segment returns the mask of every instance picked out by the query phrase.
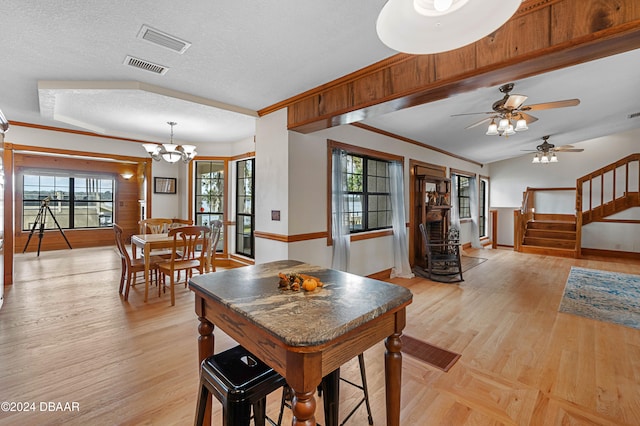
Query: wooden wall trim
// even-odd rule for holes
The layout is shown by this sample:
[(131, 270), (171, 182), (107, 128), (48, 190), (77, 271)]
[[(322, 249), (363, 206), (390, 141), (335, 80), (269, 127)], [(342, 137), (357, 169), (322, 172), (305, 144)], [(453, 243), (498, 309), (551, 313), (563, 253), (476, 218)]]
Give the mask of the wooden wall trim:
[(461, 176), (464, 176), (472, 178), (478, 177), (476, 173), (474, 173), (458, 169), (452, 168), (450, 168), (449, 171), (450, 177), (454, 174)]
[(18, 126), (38, 129), (43, 130), (61, 132), (80, 135), (100, 138), (107, 139), (119, 140), (123, 141), (141, 143), (158, 143), (154, 141), (150, 141), (127, 138), (106, 135), (85, 131), (76, 130), (50, 126), (29, 123), (16, 121), (10, 121), (10, 126)]
[(14, 181), (14, 155), (12, 147), (9, 144), (3, 143), (3, 152), (4, 186), (4, 198), (3, 202), (4, 214), (3, 257), (4, 272), (3, 285), (9, 285), (13, 284), (15, 240), (13, 231), (14, 215), (14, 197), (13, 193)]
[[(351, 154), (362, 155), (373, 157), (384, 160), (395, 161), (404, 163), (404, 157), (399, 155), (392, 154), (387, 152), (379, 151), (359, 146), (349, 144), (341, 142), (334, 140), (327, 140), (327, 144), (330, 155), (333, 148), (337, 148), (342, 149)], [(331, 191), (329, 187), (329, 192)]]
[(640, 260), (640, 253), (638, 252), (617, 251), (600, 249), (586, 248), (583, 247), (581, 250), (582, 254), (582, 257), (591, 255), (592, 256), (598, 256), (618, 258), (633, 259)]
[(6, 146), (18, 153), (25, 154), (33, 153), (46, 154), (53, 154), (61, 157), (65, 156), (78, 157), (90, 157), (94, 160), (112, 161), (127, 162), (134, 164), (145, 162), (151, 163), (152, 159), (148, 157), (138, 157), (104, 153), (85, 151), (80, 151), (57, 148), (54, 148), (6, 143)]
[(230, 161), (236, 161), (245, 159), (255, 157), (255, 151), (251, 152), (249, 152), (230, 157), (229, 160)]
[(264, 114), (284, 107), (288, 108), (288, 129), (307, 133), (357, 121), (373, 116), (443, 99), (458, 94), (536, 75), (640, 48), (640, 11), (635, 0), (619, 0), (613, 3), (594, 0), (557, 0), (552, 1), (525, 1), (518, 12), (502, 27), (488, 36), (470, 45), (448, 52), (431, 55), (411, 55), (399, 54), (304, 93), (260, 112)]
[(357, 127), (376, 133), (386, 136), (412, 144), (437, 152), (441, 153), (448, 156), (478, 165), (478, 166), (483, 167), (483, 164), (478, 162), (474, 160), (469, 159), (447, 151), (440, 148), (429, 145), (406, 137), (393, 133), (389, 132), (361, 123), (351, 123), (351, 125)]
[(302, 234), (290, 235), (286, 235), (270, 233), (258, 231), (254, 231), (254, 237), (287, 243), (289, 243), (319, 239), (327, 238), (327, 232), (323, 231), (319, 232)]
[[(260, 231), (254, 231), (255, 238), (260, 238), (287, 243), (291, 243), (303, 241), (307, 241), (326, 238), (330, 239), (330, 234), (325, 231), (304, 234), (286, 235), (262, 232)], [(387, 229), (383, 230), (351, 234), (350, 239), (351, 242), (360, 241), (377, 238), (393, 235), (393, 230)]]

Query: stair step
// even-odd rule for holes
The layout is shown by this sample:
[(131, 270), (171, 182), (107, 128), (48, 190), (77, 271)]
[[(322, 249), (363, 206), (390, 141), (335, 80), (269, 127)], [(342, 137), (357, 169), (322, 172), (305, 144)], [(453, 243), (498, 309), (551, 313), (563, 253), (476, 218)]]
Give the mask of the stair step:
[(576, 225), (575, 221), (571, 222), (567, 221), (540, 221), (536, 220), (534, 221), (529, 221), (527, 224), (527, 229), (542, 229), (546, 230), (569, 231), (576, 232)]
[(531, 254), (546, 255), (564, 257), (575, 258), (577, 257), (577, 253), (575, 249), (572, 250), (568, 249), (553, 248), (522, 245), (521, 248), (521, 252)]
[(554, 221), (571, 222), (575, 222), (576, 218), (574, 214), (561, 214), (539, 213), (534, 213), (534, 221)]
[(555, 248), (570, 249), (575, 250), (576, 243), (575, 239), (571, 240), (567, 240), (550, 238), (546, 238), (528, 237), (528, 236), (524, 238), (524, 244), (527, 245), (542, 247)]
[(568, 240), (576, 240), (576, 231), (551, 230), (547, 229), (527, 229), (525, 235), (526, 237), (545, 238), (557, 239)]

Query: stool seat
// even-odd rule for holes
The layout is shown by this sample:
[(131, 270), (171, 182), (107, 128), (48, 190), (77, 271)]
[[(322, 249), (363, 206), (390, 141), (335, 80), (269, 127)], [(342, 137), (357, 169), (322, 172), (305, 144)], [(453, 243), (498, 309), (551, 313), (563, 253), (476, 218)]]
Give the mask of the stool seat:
[(236, 426), (250, 425), (251, 409), (253, 408), (254, 425), (261, 426), (265, 424), (265, 418), (266, 396), (286, 384), (285, 379), (243, 347), (239, 345), (230, 349), (207, 358), (201, 363), (200, 386), (195, 425), (202, 425), (207, 398), (210, 393), (221, 402), (223, 409), (223, 425)]

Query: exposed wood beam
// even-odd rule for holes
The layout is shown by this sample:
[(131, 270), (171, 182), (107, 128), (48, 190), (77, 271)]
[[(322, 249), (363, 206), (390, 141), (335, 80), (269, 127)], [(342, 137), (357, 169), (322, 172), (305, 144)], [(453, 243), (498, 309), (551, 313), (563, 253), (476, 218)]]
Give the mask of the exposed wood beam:
[(525, 0), (520, 9), (509, 21), (494, 33), (470, 45), (448, 52), (431, 55), (416, 55), (398, 54), (380, 62), (260, 111), (260, 116), (283, 107), (288, 107), (288, 129), (306, 133), (363, 120), (370, 117), (446, 98), (483, 87), (489, 87), (640, 48), (640, 8), (635, 0), (619, 0), (612, 2), (597, 0)]

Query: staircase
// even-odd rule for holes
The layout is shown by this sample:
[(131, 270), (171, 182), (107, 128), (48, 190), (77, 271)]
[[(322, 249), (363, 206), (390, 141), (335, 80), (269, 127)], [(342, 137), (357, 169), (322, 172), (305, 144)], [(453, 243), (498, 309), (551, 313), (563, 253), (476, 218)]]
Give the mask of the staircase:
[(564, 257), (576, 257), (576, 219), (574, 215), (554, 214), (535, 214), (533, 220), (527, 221), (521, 252), (530, 253), (559, 256)]
[[(522, 207), (514, 212), (514, 250), (529, 253), (570, 257), (581, 257), (581, 226), (594, 222), (633, 222), (635, 221), (610, 219), (609, 216), (633, 207), (640, 207), (640, 154), (632, 154), (628, 156), (577, 179), (576, 188), (528, 188), (524, 194)], [(575, 191), (576, 196), (575, 215), (567, 214), (545, 214), (535, 213), (535, 195), (537, 191), (568, 191)]]

